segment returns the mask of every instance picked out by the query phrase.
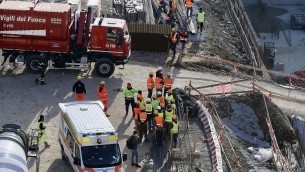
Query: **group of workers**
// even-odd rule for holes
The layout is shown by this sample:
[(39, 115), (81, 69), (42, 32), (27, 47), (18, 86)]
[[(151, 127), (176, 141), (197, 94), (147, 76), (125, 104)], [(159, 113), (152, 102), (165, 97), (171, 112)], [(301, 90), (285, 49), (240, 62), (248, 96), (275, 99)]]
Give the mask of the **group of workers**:
[[(147, 80), (147, 88), (148, 94), (146, 99), (141, 90), (139, 90), (131, 85), (131, 83), (127, 83), (127, 88), (123, 89), (123, 94), (125, 98), (126, 114), (124, 115), (128, 115), (129, 107), (131, 104), (136, 129), (139, 135), (139, 140), (140, 144), (143, 140), (143, 136), (145, 142), (148, 142), (148, 132), (155, 132), (155, 140), (158, 145), (162, 145), (163, 140), (168, 140), (172, 135), (173, 139), (173, 147), (176, 147), (177, 142), (178, 130), (178, 123), (176, 119), (175, 111), (176, 109), (175, 100), (173, 96), (172, 85), (173, 81), (171, 77), (171, 73), (169, 71), (164, 78), (163, 75), (163, 71), (162, 67), (158, 67), (156, 72), (156, 76), (154, 79), (154, 72), (150, 71)], [(136, 102), (135, 99), (135, 94), (137, 94), (136, 97)], [(152, 93), (155, 91), (155, 94)]]

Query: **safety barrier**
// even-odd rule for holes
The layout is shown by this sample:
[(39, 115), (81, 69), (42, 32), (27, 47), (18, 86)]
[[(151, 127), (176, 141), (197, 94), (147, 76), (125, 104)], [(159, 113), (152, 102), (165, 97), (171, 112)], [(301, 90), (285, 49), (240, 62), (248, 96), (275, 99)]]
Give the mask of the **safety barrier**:
[(203, 124), (205, 133), (208, 133), (207, 138), (208, 144), (210, 149), (212, 165), (213, 165), (213, 171), (218, 172), (223, 172), (222, 163), (221, 146), (218, 139), (218, 135), (215, 128), (212, 117), (211, 116), (208, 111), (202, 103), (201, 101), (197, 101), (197, 104), (199, 108), (200, 108), (198, 112), (198, 116)]

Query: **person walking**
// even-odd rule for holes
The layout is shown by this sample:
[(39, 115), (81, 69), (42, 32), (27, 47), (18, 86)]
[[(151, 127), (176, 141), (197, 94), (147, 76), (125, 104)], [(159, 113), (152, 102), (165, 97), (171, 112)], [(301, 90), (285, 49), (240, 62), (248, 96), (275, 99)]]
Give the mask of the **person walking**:
[(148, 94), (148, 98), (151, 98), (153, 90), (155, 86), (154, 80), (153, 77), (153, 73), (151, 70), (149, 73), (149, 76), (147, 80), (147, 86)]
[(125, 114), (127, 117), (129, 109), (129, 105), (131, 105), (133, 113), (131, 114), (134, 114), (134, 109), (135, 105), (134, 94), (138, 92), (138, 89), (132, 87), (131, 84), (132, 83), (127, 83), (127, 89), (126, 87), (123, 91), (123, 93), (125, 100), (125, 104), (126, 114)]
[(163, 78), (164, 86), (164, 92), (163, 96), (166, 96), (166, 94), (168, 91), (169, 90), (172, 88), (172, 83), (171, 72), (167, 72), (167, 77), (165, 77)]
[(86, 93), (85, 84), (82, 82), (81, 81), (82, 77), (81, 76), (77, 76), (77, 82), (75, 82), (72, 89), (74, 93), (75, 91), (76, 95), (76, 99), (77, 101), (81, 101), (84, 100), (84, 96)]
[(179, 39), (178, 36), (178, 32), (177, 34), (175, 27), (174, 29), (173, 27), (172, 32), (170, 35), (170, 47), (173, 53), (174, 58), (175, 57), (177, 44)]
[(140, 109), (141, 110), (138, 117), (138, 125), (139, 137), (139, 141), (141, 144), (143, 137), (144, 134), (145, 140), (143, 141), (147, 142), (150, 140), (148, 140), (147, 131), (147, 120), (148, 122), (147, 113), (145, 111), (145, 107), (143, 106), (141, 106)]
[(186, 14), (187, 12), (186, 16), (187, 14), (187, 18), (191, 18), (192, 16), (193, 10), (192, 6), (193, 0), (185, 0)]
[(200, 8), (198, 13), (197, 14), (197, 20), (196, 18), (197, 22), (197, 27), (198, 33), (200, 28), (200, 33), (202, 33), (204, 21), (205, 13), (202, 8)]
[(177, 140), (178, 136), (179, 126), (176, 115), (173, 115), (172, 118), (172, 123), (170, 133), (171, 133), (172, 141), (172, 148), (176, 148), (177, 144)]
[(38, 134), (37, 143), (38, 143), (40, 139), (43, 143), (44, 141), (44, 144), (46, 148), (50, 147), (50, 146), (47, 141), (46, 136), (46, 131), (45, 133), (46, 127), (44, 124), (44, 115), (40, 115), (40, 116), (37, 122)]
[(188, 37), (188, 33), (186, 29), (183, 29), (181, 32), (180, 36), (181, 50), (183, 53), (184, 51), (185, 45), (187, 41)]
[(107, 89), (106, 91), (105, 84), (106, 84), (105, 81), (101, 81), (100, 84), (97, 89), (98, 98), (102, 103), (104, 107), (104, 111), (107, 117), (111, 116), (107, 114), (107, 110), (108, 98)]
[(44, 77), (45, 79), (45, 74), (47, 66), (47, 64), (43, 63), (39, 63), (38, 70), (39, 76), (37, 76), (37, 78), (35, 80), (36, 85), (40, 84), (39, 83), (39, 80), (41, 85), (46, 85), (45, 81)]
[(155, 130), (155, 136), (156, 142), (158, 146), (162, 146), (163, 130), (164, 130), (163, 125), (164, 121), (163, 117), (158, 115), (159, 114), (158, 110), (155, 110), (154, 113), (154, 120), (155, 128), (154, 126)]
[(139, 139), (137, 135), (137, 131), (134, 131), (132, 137), (131, 135), (129, 139), (131, 140), (132, 146), (132, 163), (131, 165), (139, 168), (141, 167), (138, 163), (138, 139)]
[(146, 100), (146, 106), (145, 104), (146, 110), (148, 121), (148, 126), (149, 132), (152, 132), (152, 129), (151, 129), (153, 126), (153, 118), (154, 118), (153, 114), (153, 110), (151, 102), (151, 100), (152, 99), (148, 98)]

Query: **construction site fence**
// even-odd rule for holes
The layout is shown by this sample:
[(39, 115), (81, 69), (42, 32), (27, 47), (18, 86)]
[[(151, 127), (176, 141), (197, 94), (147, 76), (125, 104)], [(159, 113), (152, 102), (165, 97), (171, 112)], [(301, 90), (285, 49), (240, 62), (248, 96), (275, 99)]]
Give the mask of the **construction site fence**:
[(269, 69), (271, 66), (269, 60), (264, 54), (263, 48), (258, 44), (258, 41), (257, 36), (254, 30), (245, 10), (241, 1), (242, 0), (224, 0), (224, 1), (227, 6), (231, 16), (235, 24), (235, 26), (239, 34), (242, 43), (246, 51), (248, 57), (252, 59), (254, 65), (258, 67), (264, 66)]
[[(242, 82), (249, 81), (249, 79), (243, 79), (236, 81), (223, 83), (196, 87), (192, 86), (191, 81), (190, 82), (187, 90), (189, 95), (194, 95), (191, 91), (195, 91), (200, 98), (204, 104), (208, 103), (214, 108), (210, 108), (213, 112), (211, 113), (216, 120), (220, 126), (224, 126), (219, 118), (215, 107), (215, 103), (208, 97), (211, 95), (223, 95), (245, 93), (258, 92), (262, 94), (265, 102), (266, 116), (266, 120), (268, 127), (269, 133), (271, 137), (272, 150), (274, 155), (273, 157), (274, 167), (279, 171), (287, 172), (290, 171), (297, 171), (301, 169), (305, 170), (304, 169), (305, 159), (304, 153), (301, 146), (298, 142), (294, 143), (285, 143), (285, 149), (281, 150), (278, 145), (277, 141), (272, 125), (265, 97), (271, 101), (271, 98), (277, 98), (289, 101), (294, 101), (300, 103), (305, 104), (305, 101), (295, 98), (288, 97), (279, 95), (264, 88), (256, 84), (254, 79), (251, 83), (252, 87), (253, 88), (245, 91), (238, 91), (234, 92), (230, 90), (219, 89), (219, 93), (209, 93), (207, 92), (203, 94), (199, 89), (206, 89), (212, 87), (224, 87), (229, 84), (238, 83)], [(225, 150), (222, 149), (225, 159), (232, 172), (231, 164), (238, 164), (238, 157), (236, 162), (229, 162), (226, 156)], [(224, 135), (225, 130), (220, 131), (219, 138), (221, 144), (221, 135)], [(238, 171), (238, 166), (236, 166), (235, 170)], [(296, 161), (298, 165), (294, 165)], [(235, 152), (233, 147), (232, 145), (233, 152)]]

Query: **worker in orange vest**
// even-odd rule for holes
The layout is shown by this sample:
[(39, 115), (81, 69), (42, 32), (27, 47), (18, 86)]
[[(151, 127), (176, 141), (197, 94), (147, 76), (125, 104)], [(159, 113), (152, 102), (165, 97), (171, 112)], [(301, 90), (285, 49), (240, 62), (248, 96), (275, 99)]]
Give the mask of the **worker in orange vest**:
[(141, 103), (137, 102), (135, 104), (133, 118), (134, 116), (135, 122), (135, 129), (138, 130), (138, 118), (140, 111), (140, 104)]
[(141, 100), (144, 101), (145, 100), (144, 95), (142, 92), (142, 90), (138, 90), (138, 95), (142, 96), (141, 97)]
[(170, 90), (172, 87), (172, 83), (171, 72), (167, 72), (167, 77), (165, 77), (163, 78), (164, 86), (164, 95), (163, 93), (164, 97), (165, 97), (168, 90)]
[(162, 146), (163, 130), (164, 130), (163, 125), (164, 121), (163, 117), (158, 115), (159, 114), (158, 110), (155, 110), (154, 113), (155, 118), (154, 116), (155, 132), (155, 136), (156, 142), (158, 146)]
[(185, 45), (187, 41), (188, 35), (188, 31), (187, 33), (186, 29), (183, 29), (180, 35), (181, 50), (183, 53), (185, 46)]
[(178, 33), (177, 34), (175, 27), (174, 29), (173, 27), (172, 32), (170, 35), (170, 47), (173, 52), (173, 56), (175, 57), (176, 51), (176, 47), (179, 40)]
[(138, 116), (138, 123), (139, 137), (139, 141), (141, 144), (143, 136), (144, 134), (145, 140), (143, 141), (147, 142), (149, 141), (147, 135), (147, 125), (148, 119), (146, 111), (145, 106), (140, 106), (140, 112)]
[(185, 4), (187, 16), (188, 19), (190, 17), (191, 19), (193, 11), (192, 5), (193, 1), (194, 0), (185, 0)]
[(82, 77), (81, 76), (77, 76), (77, 82), (75, 82), (72, 89), (74, 93), (75, 91), (76, 95), (76, 99), (77, 101), (81, 101), (84, 100), (84, 96), (86, 93), (86, 91), (85, 86), (83, 82), (81, 82)]
[(105, 87), (105, 81), (101, 81), (100, 84), (100, 85), (97, 89), (98, 99), (102, 102), (104, 107), (104, 111), (107, 117), (111, 116), (107, 114), (107, 110), (108, 98), (107, 91)]
[(155, 82), (156, 87), (156, 91), (159, 92), (159, 90), (162, 94), (163, 85), (164, 85), (163, 79), (161, 74), (159, 73), (158, 77), (156, 77)]
[(157, 93), (157, 98), (159, 101), (160, 105), (163, 104), (165, 105), (165, 100), (163, 95), (162, 97), (162, 93), (163, 92), (159, 91)]
[(147, 84), (148, 94), (148, 98), (150, 98), (151, 100), (153, 90), (155, 86), (154, 80), (153, 77), (153, 73), (151, 70), (149, 73), (149, 76), (147, 80)]

